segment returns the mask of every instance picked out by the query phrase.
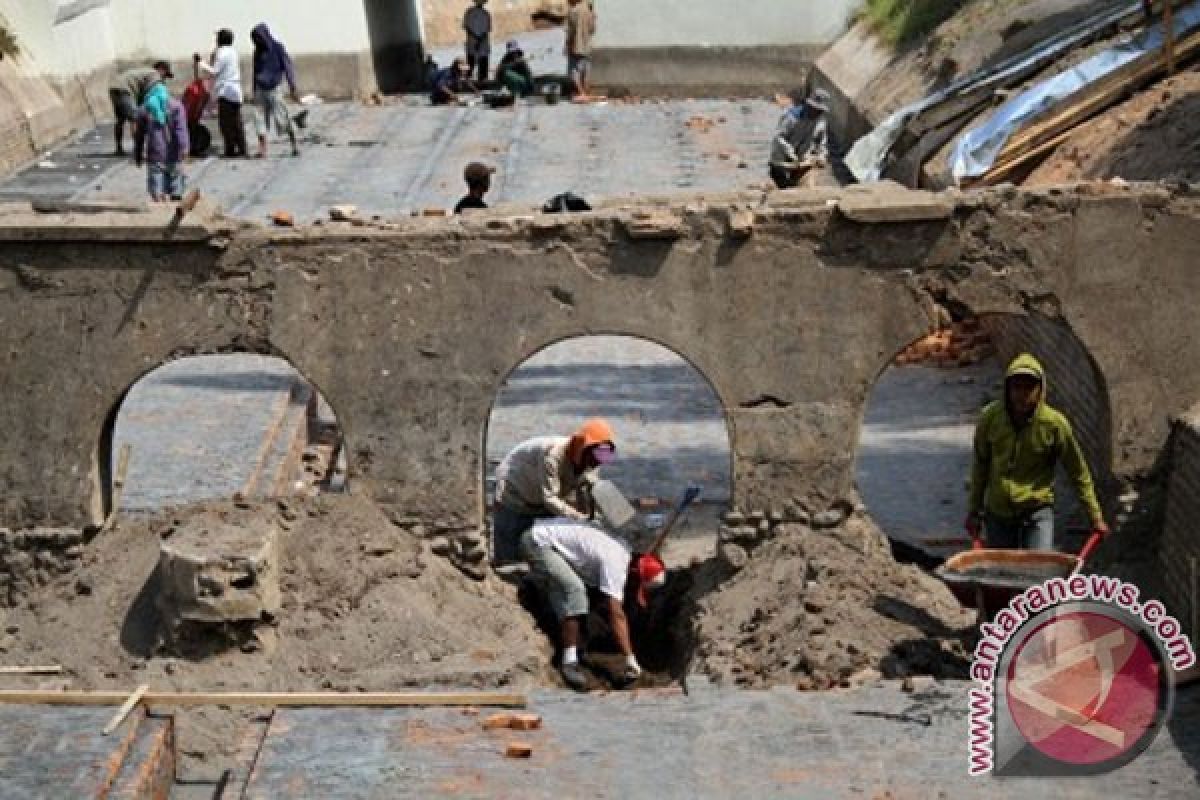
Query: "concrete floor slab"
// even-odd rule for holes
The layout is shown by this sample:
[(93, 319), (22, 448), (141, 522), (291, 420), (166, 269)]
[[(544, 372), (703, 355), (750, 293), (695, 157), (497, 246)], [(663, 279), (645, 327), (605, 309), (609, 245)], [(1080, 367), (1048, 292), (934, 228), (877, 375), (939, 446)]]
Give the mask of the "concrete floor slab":
[[(834, 693), (802, 693), (787, 689), (759, 692), (707, 689), (686, 696), (643, 693), (580, 696), (559, 692), (538, 693), (531, 706), (545, 721), (537, 732), (483, 731), (479, 717), (454, 709), (401, 710), (367, 713), (345, 710), (286, 710), (277, 713), (244, 796), (257, 800), (287, 795), (333, 798), (419, 797), (624, 798), (897, 798), (1091, 798), (1103, 795), (1133, 798), (1194, 797), (1200, 745), (1200, 692), (1182, 693), (1172, 729), (1163, 731), (1146, 755), (1116, 773), (1089, 779), (1000, 780), (968, 777), (966, 767), (966, 683), (940, 684), (920, 694), (906, 694), (894, 685)], [(503, 756), (507, 742), (520, 740), (533, 746), (533, 758), (518, 761)]]

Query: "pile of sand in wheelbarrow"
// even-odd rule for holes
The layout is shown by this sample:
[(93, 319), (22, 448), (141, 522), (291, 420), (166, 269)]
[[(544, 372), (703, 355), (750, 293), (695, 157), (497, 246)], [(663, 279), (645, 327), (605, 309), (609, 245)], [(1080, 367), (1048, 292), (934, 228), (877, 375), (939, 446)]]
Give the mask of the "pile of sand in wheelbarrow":
[(976, 613), (962, 608), (940, 581), (916, 566), (896, 563), (884, 536), (869, 518), (855, 513), (836, 528), (817, 531), (805, 525), (780, 525), (772, 539), (757, 548), (744, 568), (698, 599), (693, 670), (707, 674), (720, 684), (757, 687), (792, 683), (802, 689), (820, 689), (912, 675), (930, 675), (943, 678), (966, 677), (969, 664), (966, 642), (971, 635)]

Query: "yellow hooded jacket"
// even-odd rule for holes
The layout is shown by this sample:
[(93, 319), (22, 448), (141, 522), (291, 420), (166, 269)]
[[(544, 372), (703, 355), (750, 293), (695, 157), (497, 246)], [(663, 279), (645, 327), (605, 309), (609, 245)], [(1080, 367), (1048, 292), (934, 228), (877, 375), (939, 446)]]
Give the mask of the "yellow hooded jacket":
[(1011, 519), (1054, 504), (1053, 484), (1056, 464), (1061, 461), (1081, 500), (1087, 508), (1093, 524), (1103, 522), (1103, 515), (1096, 496), (1089, 468), (1069, 422), (1063, 414), (1046, 403), (1047, 384), (1043, 367), (1032, 355), (1022, 354), (1013, 360), (1006, 373), (1006, 380), (1018, 371), (1035, 371), (1042, 381), (1040, 403), (1029, 420), (1017, 427), (1007, 406), (1007, 389), (1003, 398), (989, 404), (982, 412), (974, 435), (974, 451), (970, 482), (969, 511), (973, 513), (983, 510), (1003, 519)]

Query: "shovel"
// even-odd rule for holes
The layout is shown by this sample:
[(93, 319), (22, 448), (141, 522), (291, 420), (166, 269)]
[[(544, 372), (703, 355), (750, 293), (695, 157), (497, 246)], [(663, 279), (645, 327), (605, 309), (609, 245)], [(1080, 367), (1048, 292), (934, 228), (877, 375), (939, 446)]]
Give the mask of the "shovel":
[(699, 496), (701, 492), (701, 488), (697, 486), (691, 486), (686, 489), (681, 500), (674, 510), (648, 552), (652, 555), (658, 555), (661, 548), (674, 525), (682, 514)]

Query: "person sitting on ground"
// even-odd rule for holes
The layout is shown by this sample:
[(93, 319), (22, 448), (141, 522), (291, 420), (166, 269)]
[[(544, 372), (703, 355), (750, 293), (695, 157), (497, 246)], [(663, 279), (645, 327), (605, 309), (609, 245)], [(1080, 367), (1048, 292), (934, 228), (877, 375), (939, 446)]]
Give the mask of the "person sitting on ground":
[(491, 175), (495, 172), (495, 168), (476, 162), (472, 162), (464, 169), (464, 179), (467, 185), (467, 194), (455, 205), (454, 214), (462, 214), (465, 210), (476, 209), (487, 209), (488, 206), (484, 198), (490, 187)]
[(616, 452), (612, 427), (604, 419), (590, 419), (570, 436), (546, 436), (533, 438), (520, 443), (504, 457), (496, 471), (495, 510), (493, 521), (494, 559), (501, 564), (516, 561), (519, 538), (538, 518), (561, 517), (576, 520), (588, 520), (594, 512), (589, 491), (599, 477), (598, 468), (615, 460)]
[(513, 94), (518, 97), (524, 97), (530, 95), (534, 89), (534, 78), (524, 52), (514, 39), (506, 43), (506, 51), (497, 68), (497, 80)]
[(466, 35), (465, 50), (469, 74), (474, 72), (474, 79), (479, 84), (486, 82), (489, 75), (489, 62), (491, 51), (490, 37), (492, 29), (492, 20), (491, 15), (484, 6), (488, 0), (473, 0), (473, 6), (466, 10), (463, 20), (463, 28)]
[(199, 70), (213, 79), (213, 94), (218, 98), (218, 123), (224, 143), (223, 155), (227, 158), (245, 157), (248, 153), (242, 110), (244, 96), (241, 84), (239, 58), (234, 46), (234, 32), (228, 29), (222, 29), (216, 33), (216, 48), (212, 56), (212, 63), (205, 62), (198, 52), (192, 56)]
[(186, 188), (186, 178), (183, 164), (190, 150), (190, 141), (186, 112), (182, 104), (174, 98), (169, 98), (167, 106), (167, 123), (163, 124), (145, 107), (138, 112), (134, 133), (134, 163), (140, 168), (145, 161), (147, 172), (147, 190), (153, 202), (180, 201)]
[(769, 174), (777, 187), (783, 189), (795, 187), (808, 169), (823, 167), (828, 162), (830, 145), (827, 123), (830, 97), (827, 91), (818, 88), (806, 97), (802, 91), (791, 92), (792, 106), (781, 117), (771, 147), (769, 159)]
[(631, 566), (632, 556), (626, 547), (599, 527), (576, 518), (559, 517), (537, 520), (520, 535), (519, 555), (530, 567), (533, 580), (543, 590), (556, 617), (559, 621), (562, 649), (560, 673), (569, 686), (580, 691), (587, 689), (587, 681), (580, 664), (581, 620), (588, 615), (588, 586), (598, 589), (605, 597), (604, 611), (609, 621), (614, 639), (625, 661), (624, 669), (616, 678), (618, 685), (627, 686), (637, 680), (643, 672), (633, 649), (624, 603), (628, 576), (635, 576), (638, 603), (644, 608), (648, 602), (646, 590), (662, 584), (665, 579), (665, 567), (655, 555), (643, 555)]
[(175, 78), (167, 61), (158, 61), (150, 68), (136, 68), (120, 73), (109, 88), (109, 94), (115, 118), (114, 133), (116, 146), (115, 155), (125, 156), (124, 135), (125, 124), (135, 126), (139, 111), (153, 87), (162, 85), (163, 81)]
[(591, 92), (590, 82), (592, 42), (596, 28), (596, 17), (590, 3), (585, 0), (569, 0), (569, 9), (567, 14), (565, 51), (568, 59), (568, 73), (573, 83), (576, 101), (585, 102), (590, 98)]
[(467, 64), (463, 58), (457, 56), (450, 66), (438, 72), (431, 91), (431, 100), (434, 105), (454, 104), (459, 101), (459, 94), (477, 91), (469, 77)]
[(978, 538), (982, 521), (988, 547), (1046, 550), (1054, 550), (1054, 479), (1056, 465), (1062, 463), (1091, 519), (1094, 531), (1109, 532), (1096, 496), (1088, 465), (1068, 419), (1045, 401), (1046, 382), (1043, 367), (1031, 354), (1021, 354), (1012, 361), (1006, 372), (1003, 399), (992, 402), (982, 412), (975, 431), (966, 527), (973, 540)]
[(289, 95), (293, 102), (299, 102), (293, 63), (284, 44), (273, 37), (267, 25), (261, 22), (252, 30), (251, 37), (254, 46), (253, 71), (255, 102), (258, 108), (256, 122), (259, 147), (258, 158), (266, 158), (268, 153), (268, 137), (273, 126), (277, 133), (285, 133), (290, 141), (293, 156), (299, 155), (295, 130), (290, 112), (281, 95), (281, 84), (286, 79), (289, 89)]

